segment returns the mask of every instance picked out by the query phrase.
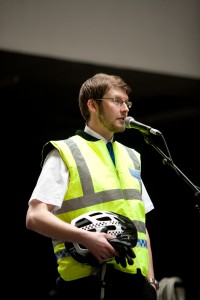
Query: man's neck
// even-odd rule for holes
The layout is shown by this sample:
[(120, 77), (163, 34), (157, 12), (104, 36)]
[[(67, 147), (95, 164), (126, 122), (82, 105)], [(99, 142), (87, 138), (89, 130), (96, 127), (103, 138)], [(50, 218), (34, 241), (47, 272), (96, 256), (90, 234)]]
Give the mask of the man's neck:
[(104, 137), (92, 129), (86, 124), (85, 127), (84, 131), (93, 136), (97, 138), (98, 139), (100, 139), (106, 142), (109, 141), (111, 141), (112, 142), (114, 137), (113, 135), (108, 139)]

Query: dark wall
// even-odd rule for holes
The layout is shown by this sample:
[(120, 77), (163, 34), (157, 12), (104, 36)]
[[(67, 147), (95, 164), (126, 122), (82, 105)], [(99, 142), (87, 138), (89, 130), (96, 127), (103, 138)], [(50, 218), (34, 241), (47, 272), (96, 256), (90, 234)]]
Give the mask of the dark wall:
[(85, 126), (78, 108), (78, 92), (83, 81), (98, 72), (106, 72), (120, 75), (130, 84), (133, 90), (133, 107), (128, 114), (136, 119), (161, 131), (165, 139), (155, 136), (151, 142), (168, 155), (165, 142), (179, 171), (178, 175), (171, 166), (163, 164), (163, 158), (152, 145), (147, 143), (142, 133), (134, 129), (128, 129), (122, 134), (117, 134), (117, 139), (141, 152), (142, 156), (142, 169), (143, 179), (155, 206), (155, 210), (147, 216), (147, 222), (151, 237), (153, 251), (156, 276), (159, 280), (164, 277), (179, 276), (185, 280), (189, 297), (194, 291), (194, 283), (200, 283), (199, 271), (200, 265), (199, 231), (200, 215), (194, 204), (200, 203), (195, 196), (195, 185), (200, 186), (199, 177), (199, 171), (200, 163), (199, 159), (200, 97), (200, 81), (194, 79), (169, 76), (161, 74), (155, 74), (88, 64), (83, 64), (46, 58), (0, 51), (0, 94), (2, 106), (3, 134), (3, 152), (5, 171), (4, 197), (11, 225), (8, 244), (11, 251), (11, 263), (6, 269), (9, 278), (16, 274), (15, 280), (16, 290), (10, 291), (17, 295), (26, 295), (25, 288), (34, 295), (46, 296), (55, 284), (56, 270), (56, 265), (50, 240), (33, 232), (27, 231), (25, 227), (25, 220), (28, 202), (40, 171), (41, 152), (43, 144), (51, 139), (66, 138), (74, 133), (76, 129), (80, 129)]

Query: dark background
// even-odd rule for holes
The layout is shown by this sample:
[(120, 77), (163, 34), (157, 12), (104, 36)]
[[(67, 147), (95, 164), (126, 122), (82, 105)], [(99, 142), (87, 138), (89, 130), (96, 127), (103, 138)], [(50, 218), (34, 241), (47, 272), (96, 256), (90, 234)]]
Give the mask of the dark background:
[[(49, 298), (54, 287), (57, 274), (57, 268), (50, 239), (46, 238), (26, 229), (25, 223), (27, 204), (40, 172), (41, 151), (44, 143), (51, 139), (62, 139), (73, 135), (77, 129), (83, 129), (85, 125), (78, 108), (78, 95), (81, 84), (89, 77), (98, 72), (112, 73), (121, 76), (133, 89), (132, 99), (133, 106), (128, 114), (137, 120), (161, 131), (163, 135), (174, 162), (184, 176), (190, 181), (190, 185), (169, 166), (163, 164), (163, 158), (151, 145), (146, 142), (142, 133), (134, 129), (127, 129), (125, 133), (116, 135), (117, 139), (140, 152), (142, 156), (142, 173), (145, 184), (155, 206), (155, 210), (147, 215), (147, 223), (151, 238), (154, 259), (155, 273), (158, 280), (164, 277), (179, 276), (183, 279), (187, 293), (187, 300), (194, 299), (200, 280), (199, 272), (200, 268), (199, 224), (200, 214), (195, 204), (200, 204), (198, 199), (195, 195), (195, 185), (200, 186), (199, 170), (200, 164), (199, 156), (200, 104), (200, 81), (195, 79), (116, 68), (112, 68), (96, 65), (79, 63), (9, 52), (0, 51), (0, 93), (1, 101), (3, 146), (2, 165), (5, 166), (3, 189), (3, 202), (7, 211), (6, 216), (9, 222), (9, 233), (6, 240), (6, 249), (10, 249), (5, 272), (6, 283), (11, 281), (14, 286), (8, 293), (18, 296), (40, 296)], [(152, 141), (168, 155), (163, 138), (154, 136)]]

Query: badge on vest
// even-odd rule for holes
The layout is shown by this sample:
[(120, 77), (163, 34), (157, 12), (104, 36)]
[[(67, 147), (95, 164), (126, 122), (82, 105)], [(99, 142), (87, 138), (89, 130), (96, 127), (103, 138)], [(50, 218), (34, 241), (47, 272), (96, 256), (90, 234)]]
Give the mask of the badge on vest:
[(132, 176), (139, 180), (141, 180), (141, 176), (139, 171), (137, 170), (136, 170), (129, 168), (129, 171)]

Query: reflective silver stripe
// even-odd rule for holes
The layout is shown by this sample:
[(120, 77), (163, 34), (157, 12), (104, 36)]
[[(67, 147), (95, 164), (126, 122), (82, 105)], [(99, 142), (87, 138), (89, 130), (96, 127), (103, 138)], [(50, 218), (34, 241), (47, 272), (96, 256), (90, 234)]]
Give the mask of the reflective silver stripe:
[[(140, 162), (136, 155), (133, 151), (133, 150), (123, 145), (124, 147), (127, 151), (130, 157), (134, 163), (135, 169), (140, 171)], [(139, 182), (142, 189), (142, 185), (141, 180)]]
[(144, 222), (139, 221), (135, 220), (134, 221), (132, 220), (137, 229), (137, 231), (142, 233), (146, 234), (146, 227), (144, 223)]
[(101, 203), (105, 203), (110, 201), (114, 201), (123, 199), (128, 200), (133, 198), (139, 200), (141, 200), (141, 196), (138, 190), (134, 190), (134, 189), (130, 190), (112, 189), (113, 190), (104, 191), (96, 193), (94, 193), (91, 195), (84, 195), (80, 197), (71, 200), (67, 200), (63, 202), (62, 206), (58, 211), (57, 209), (56, 214), (60, 214), (72, 211), (73, 210), (84, 208), (89, 206), (96, 205)]
[(137, 157), (133, 151), (134, 150), (132, 150), (129, 148), (123, 145), (123, 146), (127, 151), (131, 159), (133, 160), (134, 164), (136, 170), (140, 170), (140, 162)]
[(80, 180), (82, 187), (83, 194), (88, 193), (86, 194), (90, 194), (94, 193), (94, 187), (93, 187), (91, 175), (88, 169), (88, 167), (84, 158), (79, 148), (75, 142), (71, 139), (70, 138), (64, 141), (67, 144), (71, 151), (76, 162), (76, 163), (80, 178)]

